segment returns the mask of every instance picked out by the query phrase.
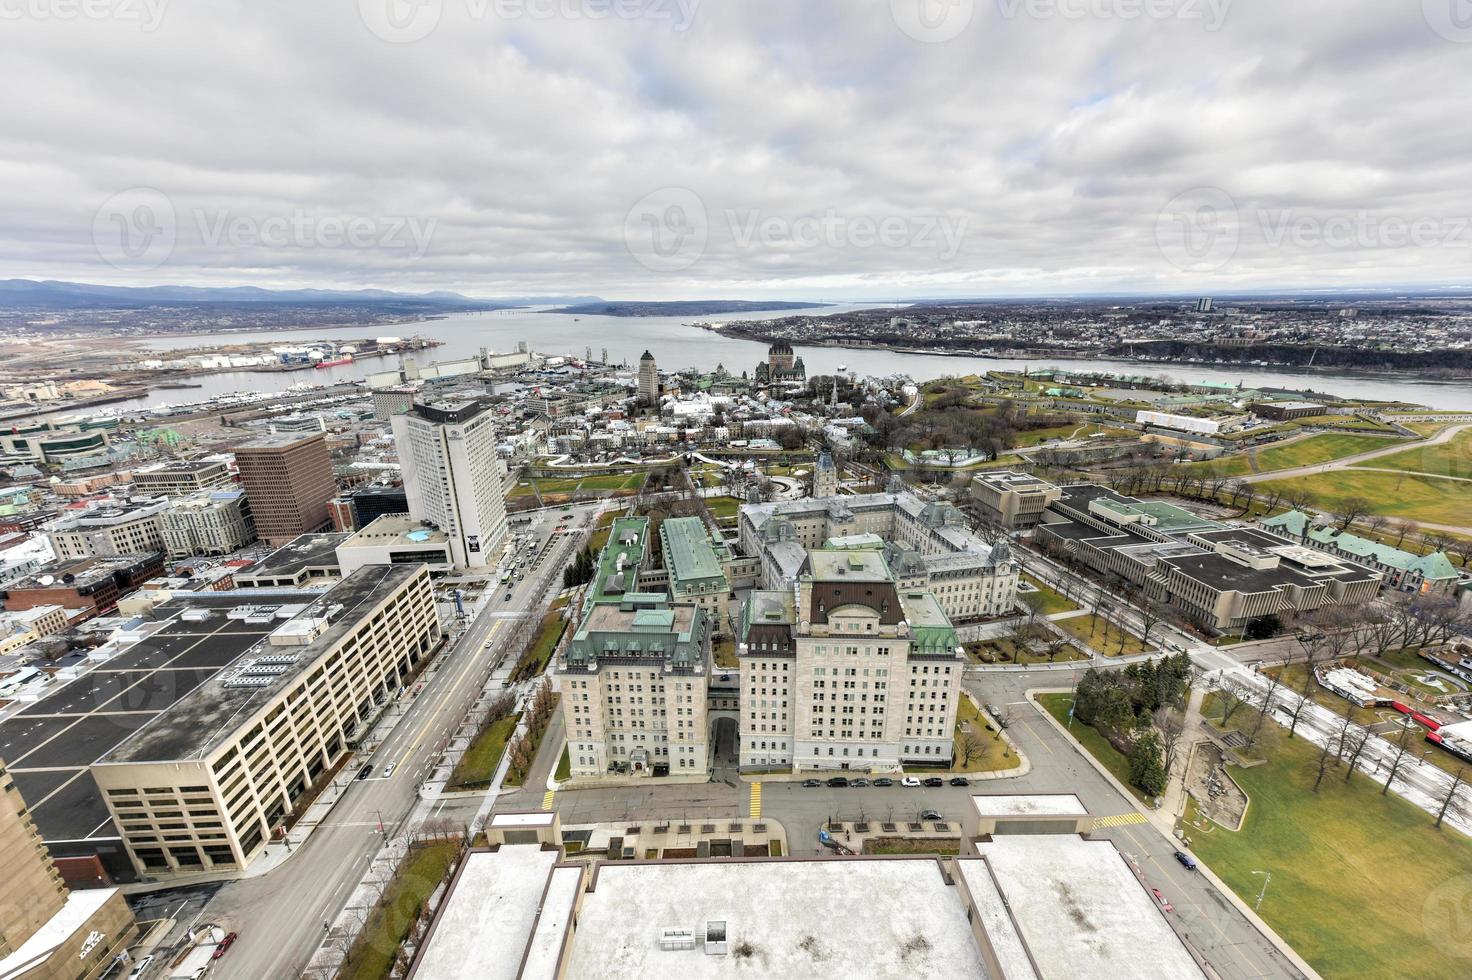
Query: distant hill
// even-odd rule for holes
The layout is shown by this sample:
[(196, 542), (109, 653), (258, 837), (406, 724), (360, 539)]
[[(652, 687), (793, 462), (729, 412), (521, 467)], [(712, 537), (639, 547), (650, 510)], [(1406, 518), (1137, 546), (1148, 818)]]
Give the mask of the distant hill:
[(693, 316), (811, 308), (831, 305), (826, 303), (808, 302), (754, 301), (726, 300), (722, 301), (688, 301), (644, 302), (638, 301), (610, 302), (609, 301), (583, 302), (545, 311), (553, 313), (632, 317), (649, 316)]
[(439, 291), (417, 294), (374, 289), (352, 290), (309, 289), (277, 290), (251, 286), (225, 287), (203, 287), (164, 285), (143, 287), (115, 286), (48, 280), (0, 279), (0, 305), (46, 308), (67, 308), (109, 305), (132, 306), (195, 304), (335, 304), (385, 305), (467, 310), (494, 310), (525, 306), (599, 302), (598, 298), (586, 296), (520, 297), (477, 299), (453, 292)]

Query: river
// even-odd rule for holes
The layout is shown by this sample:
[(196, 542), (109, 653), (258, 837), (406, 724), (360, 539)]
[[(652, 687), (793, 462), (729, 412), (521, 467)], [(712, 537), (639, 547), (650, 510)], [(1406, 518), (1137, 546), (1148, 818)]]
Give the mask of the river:
[[(174, 350), (224, 342), (309, 343), (315, 340), (418, 335), (441, 341), (443, 345), (414, 355), (421, 363), (471, 356), (484, 347), (497, 351), (514, 350), (520, 340), (539, 352), (582, 357), (589, 346), (595, 360), (606, 347), (611, 361), (635, 365), (646, 348), (664, 371), (691, 367), (708, 371), (721, 364), (733, 374), (751, 370), (764, 356), (764, 344), (726, 337), (684, 324), (694, 322), (718, 323), (738, 318), (732, 315), (668, 317), (577, 316), (518, 310), (454, 315), (443, 319), (386, 326), (297, 331), (292, 330), (154, 338), (146, 343), (153, 350)], [(863, 375), (907, 374), (919, 381), (950, 375), (1045, 367), (1157, 376), (1184, 383), (1207, 381), (1315, 391), (1364, 400), (1408, 401), (1438, 409), (1472, 411), (1472, 384), (1431, 380), (1411, 375), (1347, 374), (1296, 372), (1285, 369), (1149, 363), (1101, 359), (1042, 358), (1034, 360), (900, 353), (885, 350), (797, 347), (810, 375), (834, 372), (840, 366)], [(335, 383), (352, 381), (396, 365), (394, 358), (374, 358), (330, 368), (289, 372), (227, 372), (190, 378), (201, 388), (165, 389), (108, 407), (144, 407), (195, 401), (213, 395), (241, 391), (278, 391), (300, 382)], [(875, 307), (871, 304), (740, 314), (739, 319), (768, 319), (803, 313), (819, 315)]]

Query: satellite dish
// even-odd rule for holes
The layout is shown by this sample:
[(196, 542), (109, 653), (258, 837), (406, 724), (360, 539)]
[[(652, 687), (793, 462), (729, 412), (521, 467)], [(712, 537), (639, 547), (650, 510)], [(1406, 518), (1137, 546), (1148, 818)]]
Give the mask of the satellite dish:
[(40, 577), (39, 584), (44, 587), (48, 587), (55, 583), (55, 576), (47, 574)]

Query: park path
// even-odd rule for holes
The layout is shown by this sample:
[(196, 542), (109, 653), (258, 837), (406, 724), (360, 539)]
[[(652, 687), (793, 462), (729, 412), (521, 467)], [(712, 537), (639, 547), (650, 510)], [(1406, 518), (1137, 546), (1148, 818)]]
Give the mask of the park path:
[(1384, 448), (1348, 456), (1335, 460), (1287, 469), (1254, 474), (1240, 478), (1244, 482), (1259, 482), (1269, 480), (1287, 479), (1324, 473), (1332, 470), (1350, 467), (1356, 467), (1358, 463), (1414, 449), (1443, 444), (1454, 438), (1457, 433), (1472, 427), (1470, 423), (1448, 427), (1429, 439), (1398, 441)]

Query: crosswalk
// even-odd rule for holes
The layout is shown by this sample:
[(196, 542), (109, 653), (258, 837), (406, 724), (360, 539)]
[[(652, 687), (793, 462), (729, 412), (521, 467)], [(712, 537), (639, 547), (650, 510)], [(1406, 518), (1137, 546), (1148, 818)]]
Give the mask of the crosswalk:
[(1142, 814), (1136, 811), (1126, 813), (1096, 818), (1093, 825), (1094, 829), (1099, 829), (1138, 824), (1147, 822), (1147, 818)]
[(544, 795), (542, 803), (542, 810), (549, 811), (553, 809), (555, 795), (555, 791), (548, 790)]
[(750, 812), (750, 817), (755, 820), (761, 818), (762, 804), (762, 785), (760, 781), (755, 781), (750, 784), (749, 806)]

